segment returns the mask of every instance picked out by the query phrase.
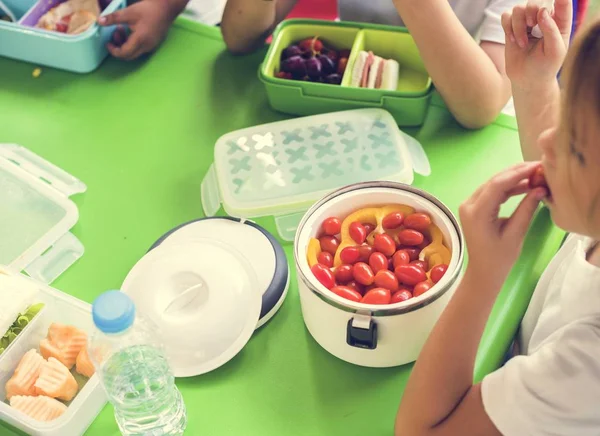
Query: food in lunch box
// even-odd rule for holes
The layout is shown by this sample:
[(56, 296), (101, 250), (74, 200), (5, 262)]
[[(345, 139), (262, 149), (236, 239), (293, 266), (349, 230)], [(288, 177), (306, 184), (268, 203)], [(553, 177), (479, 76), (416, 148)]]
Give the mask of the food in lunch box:
[(40, 349), (42, 356), (46, 359), (54, 357), (69, 369), (73, 367), (80, 352), (86, 345), (87, 341), (87, 335), (82, 331), (73, 326), (65, 325), (58, 323), (54, 323), (49, 326), (47, 338), (43, 339), (40, 344)]
[[(47, 337), (40, 342), (41, 356), (36, 349), (29, 350), (21, 359), (13, 374), (6, 384), (6, 397), (14, 408), (39, 421), (47, 421), (58, 418), (66, 409), (66, 405), (56, 400), (70, 401), (75, 397), (80, 387), (70, 369), (73, 365), (68, 366), (72, 358), (76, 368), (76, 372), (88, 378), (92, 376), (95, 371), (88, 354), (86, 345), (87, 337), (85, 333), (72, 326), (54, 323), (49, 328)], [(83, 337), (83, 345), (79, 345), (81, 337)]]
[(0, 300), (2, 303), (0, 306), (0, 335), (0, 355), (10, 345), (27, 325), (39, 312), (45, 306), (41, 303), (34, 305), (34, 301), (37, 294), (37, 288), (21, 278), (9, 275), (0, 274)]
[(83, 32), (96, 22), (101, 12), (99, 5), (98, 0), (68, 0), (51, 9), (41, 17), (36, 26), (36, 27), (67, 34), (78, 34)]
[(402, 205), (363, 208), (352, 213), (342, 220), (338, 217), (330, 217), (323, 221), (318, 238), (311, 238), (307, 248), (307, 260), (316, 279), (334, 294), (351, 301), (374, 305), (382, 305), (399, 303), (426, 293), (442, 279), (448, 268), (451, 258), (451, 252), (445, 244), (442, 233), (427, 213), (415, 211), (412, 207)]
[(35, 383), (40, 374), (41, 368), (46, 361), (40, 356), (36, 350), (32, 349), (25, 354), (17, 366), (13, 375), (8, 381), (5, 386), (6, 394), (6, 398), (10, 400), (13, 396), (24, 395), (36, 395)]
[(280, 71), (275, 74), (276, 77), (293, 80), (300, 80), (340, 85), (348, 60), (350, 54), (350, 50), (337, 50), (331, 47), (327, 47), (322, 40), (317, 37), (313, 37), (298, 42), (287, 47), (282, 51), (280, 61)]
[(352, 70), (351, 85), (353, 87), (388, 90), (392, 91), (397, 89), (399, 73), (399, 66), (398, 62), (392, 59), (387, 60), (373, 54), (373, 52), (360, 51), (356, 59)]
[(44, 396), (15, 396), (10, 399), (10, 406), (33, 419), (43, 422), (51, 421), (58, 418), (66, 411), (67, 407), (66, 405), (52, 398)]

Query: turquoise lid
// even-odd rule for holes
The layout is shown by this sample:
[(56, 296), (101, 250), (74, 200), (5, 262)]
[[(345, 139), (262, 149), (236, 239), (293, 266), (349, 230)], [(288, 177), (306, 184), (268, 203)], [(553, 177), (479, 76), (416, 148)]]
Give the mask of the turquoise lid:
[(119, 333), (127, 329), (132, 325), (135, 318), (135, 306), (131, 298), (122, 292), (115, 290), (109, 291), (102, 294), (93, 302), (92, 309), (93, 320), (97, 328), (105, 333)]

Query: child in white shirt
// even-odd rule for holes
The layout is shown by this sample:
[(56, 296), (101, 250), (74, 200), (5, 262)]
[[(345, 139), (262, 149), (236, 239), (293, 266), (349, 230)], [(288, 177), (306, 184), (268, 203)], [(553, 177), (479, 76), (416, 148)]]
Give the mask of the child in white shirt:
[[(556, 0), (554, 18), (545, 10), (528, 10), (521, 6), (502, 18), (507, 37), (507, 70), (515, 88), (524, 96), (537, 97), (537, 113), (528, 113), (535, 105), (517, 105), (517, 115), (522, 126), (523, 116), (531, 123), (524, 138), (531, 138), (537, 130), (541, 161), (519, 164), (501, 173), (482, 186), (459, 208), (469, 255), (469, 263), (462, 282), (429, 338), (411, 374), (396, 420), (396, 435), (464, 435), (494, 436), (559, 435), (588, 436), (600, 434), (600, 251), (600, 122), (600, 21), (582, 31), (572, 48), (562, 74), (564, 93), (560, 117), (553, 119), (556, 102), (543, 100), (546, 95), (552, 96), (556, 79), (569, 43), (572, 9), (570, 0)], [(544, 197), (555, 224), (572, 234), (547, 268), (538, 284), (522, 323), (518, 340), (521, 355), (513, 358), (478, 384), (473, 384), (473, 368), (480, 339), (495, 299), (520, 252), (525, 235), (539, 202)], [(510, 218), (499, 218), (500, 206), (510, 197), (524, 193), (525, 197)], [(526, 48), (520, 48), (515, 41), (526, 36), (536, 23), (544, 34), (541, 40), (530, 38)], [(528, 180), (541, 165), (545, 173), (548, 187), (530, 187)], [(525, 142), (523, 152), (531, 154), (531, 143)], [(539, 134), (548, 125), (548, 114), (555, 125)]]
[[(462, 125), (469, 128), (479, 128), (491, 123), (501, 111), (510, 98), (510, 85), (505, 72), (504, 51), (505, 41), (500, 19), (502, 13), (509, 10), (524, 0), (338, 0), (340, 19), (354, 21), (406, 26), (415, 40), (428, 72), (451, 112)], [(221, 25), (223, 36), (229, 51), (239, 54), (248, 53), (262, 46), (266, 38), (280, 21), (285, 19), (298, 0), (228, 0), (225, 9)]]

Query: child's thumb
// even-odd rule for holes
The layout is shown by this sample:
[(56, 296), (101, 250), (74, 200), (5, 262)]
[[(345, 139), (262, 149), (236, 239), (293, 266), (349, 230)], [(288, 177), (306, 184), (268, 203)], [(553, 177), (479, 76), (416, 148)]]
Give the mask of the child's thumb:
[(565, 44), (557, 24), (552, 18), (545, 7), (538, 12), (538, 24), (543, 36), (544, 52), (548, 55), (554, 56), (558, 55), (564, 51), (564, 44)]

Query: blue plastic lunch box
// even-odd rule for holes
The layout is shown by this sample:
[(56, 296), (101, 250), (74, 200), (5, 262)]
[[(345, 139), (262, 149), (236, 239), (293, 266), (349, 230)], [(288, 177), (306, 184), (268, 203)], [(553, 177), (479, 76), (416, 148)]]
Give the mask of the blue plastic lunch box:
[[(104, 28), (95, 24), (81, 34), (75, 35), (68, 35), (56, 32), (48, 31), (25, 24), (32, 15), (47, 11), (53, 6), (63, 1), (61, 0), (1, 0), (5, 5), (17, 18), (18, 22), (7, 22), (0, 20), (0, 56), (7, 57), (39, 65), (80, 73), (87, 73), (96, 69), (108, 55), (106, 45), (109, 41), (114, 30), (114, 26)], [(124, 7), (127, 0), (100, 0), (102, 15), (106, 15)]]

